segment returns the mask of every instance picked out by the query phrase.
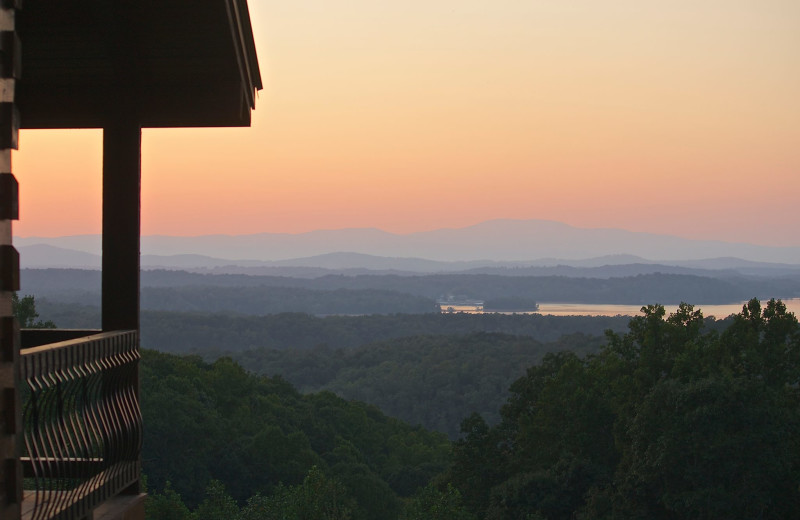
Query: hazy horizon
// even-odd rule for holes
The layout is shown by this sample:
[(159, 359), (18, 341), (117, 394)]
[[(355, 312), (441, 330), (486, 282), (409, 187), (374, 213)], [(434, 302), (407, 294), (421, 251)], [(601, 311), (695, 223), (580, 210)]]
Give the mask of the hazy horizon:
[[(532, 222), (562, 225), (570, 228), (583, 230), (602, 231), (607, 230), (622, 231), (634, 234), (659, 236), (679, 238), (692, 241), (705, 241), (754, 245), (763, 245), (753, 242), (730, 240), (723, 240), (710, 237), (702, 238), (685, 237), (678, 234), (663, 232), (639, 231), (622, 227), (594, 226), (587, 226), (573, 225), (566, 222), (551, 219), (535, 218), (526, 219), (520, 218), (504, 218), (500, 217), (483, 220), (456, 226), (429, 227), (403, 231), (397, 231), (376, 226), (322, 227), (291, 231), (257, 231), (245, 233), (226, 232), (220, 233), (194, 233), (190, 234), (182, 233), (142, 233), (141, 237), (166, 237), (185, 238), (215, 236), (230, 236), (285, 235), (296, 236), (324, 232), (355, 231), (373, 231), (389, 235), (406, 236), (437, 231), (454, 230), (464, 230), (492, 223), (503, 222), (528, 223)], [(13, 230), (14, 238), (28, 239), (33, 238), (56, 238), (86, 236), (101, 236), (102, 232), (83, 233), (48, 235), (41, 234), (23, 235)], [(766, 244), (762, 244), (768, 247), (785, 247)]]
[[(174, 255), (199, 255), (232, 260), (289, 260), (336, 253), (357, 253), (381, 257), (426, 259), (450, 262), (485, 260), (494, 261), (529, 261), (543, 259), (575, 260), (630, 255), (649, 261), (666, 261), (735, 258), (758, 262), (800, 264), (800, 247), (761, 246), (745, 243), (685, 239), (671, 235), (628, 231), (610, 228), (581, 228), (553, 221), (496, 219), (461, 228), (445, 228), (429, 231), (404, 234), (391, 233), (372, 228), (347, 228), (336, 230), (317, 230), (305, 233), (262, 233), (241, 235), (221, 234), (187, 236), (143, 235), (141, 246), (143, 254), (167, 256)], [(97, 234), (54, 237), (16, 237), (16, 244), (21, 247), (40, 243), (95, 254), (100, 252), (101, 236)]]

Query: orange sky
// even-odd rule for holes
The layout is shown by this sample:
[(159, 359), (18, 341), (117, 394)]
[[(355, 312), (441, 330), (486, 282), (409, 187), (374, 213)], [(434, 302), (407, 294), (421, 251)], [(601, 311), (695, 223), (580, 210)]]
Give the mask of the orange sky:
[[(583, 227), (615, 227), (692, 237), (782, 245), (800, 245), (800, 6), (796, 0), (677, 0), (669, 2), (562, 0), (350, 0), (346, 2), (249, 0), (265, 89), (259, 95), (252, 128), (144, 130), (142, 233), (184, 235), (215, 233), (300, 232), (319, 228), (374, 227), (397, 232), (464, 226), (493, 218), (533, 218), (557, 220)], [(22, 131), (13, 166), (21, 186), (21, 220), (14, 225), (17, 236), (81, 234), (100, 232), (100, 133), (96, 129), (64, 132)]]

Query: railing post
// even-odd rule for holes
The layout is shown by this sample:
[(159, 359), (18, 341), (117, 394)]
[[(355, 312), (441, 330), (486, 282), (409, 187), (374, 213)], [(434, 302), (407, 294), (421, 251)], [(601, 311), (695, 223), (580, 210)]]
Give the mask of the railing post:
[(11, 149), (17, 149), (19, 121), (15, 99), (15, 84), (20, 72), (19, 45), (15, 28), (15, 12), (20, 6), (18, 0), (0, 0), (0, 517), (4, 520), (18, 520), (21, 514), (22, 492), (22, 476), (20, 462), (21, 415), (19, 390), (17, 386), (19, 371), (18, 361), (19, 341), (19, 331), (12, 313), (12, 291), (19, 290), (19, 267), (18, 254), (12, 245), (11, 222), (18, 219), (18, 184), (11, 171)]

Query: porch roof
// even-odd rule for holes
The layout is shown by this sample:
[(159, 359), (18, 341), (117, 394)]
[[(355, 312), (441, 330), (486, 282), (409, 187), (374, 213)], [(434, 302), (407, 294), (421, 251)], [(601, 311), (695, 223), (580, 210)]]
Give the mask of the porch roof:
[(255, 94), (262, 86), (249, 14), (246, 0), (25, 0), (17, 14), (16, 26), (21, 43), (22, 72), (15, 88), (21, 128), (99, 128), (122, 116), (145, 127), (188, 127), (249, 126), (251, 110), (255, 107)]

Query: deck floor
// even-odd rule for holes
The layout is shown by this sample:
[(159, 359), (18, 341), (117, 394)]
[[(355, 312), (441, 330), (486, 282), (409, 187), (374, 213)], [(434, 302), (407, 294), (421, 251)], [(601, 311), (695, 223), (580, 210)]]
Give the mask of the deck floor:
[[(137, 495), (120, 495), (108, 500), (96, 508), (92, 516), (92, 520), (144, 520), (144, 504), (145, 494), (139, 494)], [(23, 500), (21, 510), (21, 520), (32, 520), (34, 507), (36, 498), (35, 491), (29, 490), (25, 490), (23, 494)]]

